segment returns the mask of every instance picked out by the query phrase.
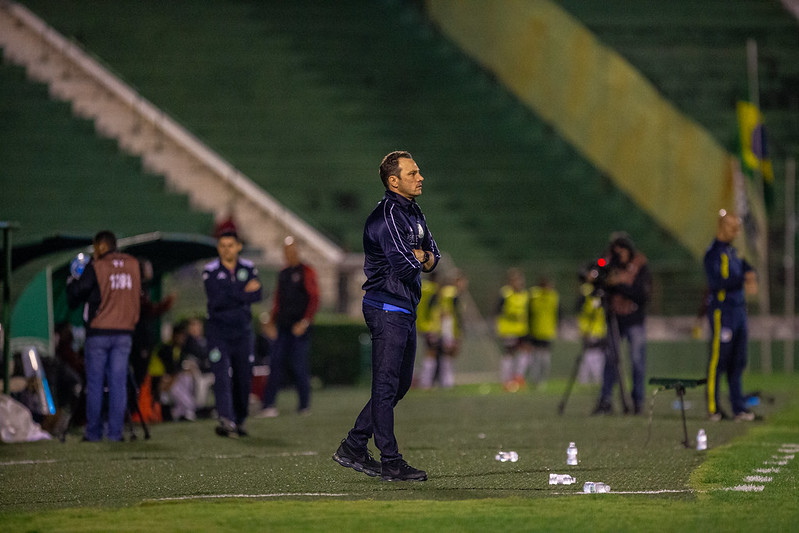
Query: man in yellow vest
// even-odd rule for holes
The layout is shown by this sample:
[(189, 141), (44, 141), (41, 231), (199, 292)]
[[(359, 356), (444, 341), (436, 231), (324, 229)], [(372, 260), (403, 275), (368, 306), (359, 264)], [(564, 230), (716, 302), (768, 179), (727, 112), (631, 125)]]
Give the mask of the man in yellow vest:
[(437, 350), (433, 352), (428, 351), (424, 361), (420, 381), (420, 386), (425, 389), (431, 388), (437, 375), (442, 387), (447, 388), (453, 387), (455, 383), (454, 370), (454, 359), (458, 355), (461, 343), (462, 321), (459, 297), (466, 289), (468, 283), (466, 278), (459, 272), (455, 272), (447, 283), (443, 285), (431, 299), (428, 325), (431, 331), (435, 331), (437, 339)]
[(581, 296), (581, 303), (578, 315), (578, 328), (581, 336), (583, 352), (582, 359), (577, 376), (579, 384), (597, 383), (601, 381), (605, 359), (607, 328), (606, 318), (601, 299), (592, 283), (585, 282), (580, 286)]
[(532, 347), (532, 355), (530, 371), (533, 384), (540, 387), (545, 386), (551, 367), (551, 343), (557, 336), (559, 317), (559, 294), (555, 289), (552, 281), (543, 276), (538, 284), (530, 289), (530, 335)]
[(508, 283), (501, 288), (496, 321), (496, 331), (503, 348), (503, 355), (500, 369), (502, 382), (505, 389), (512, 392), (518, 391), (525, 383), (524, 377), (528, 368), (530, 357), (530, 345), (528, 340), (529, 328), (529, 293), (525, 286), (525, 279), (523, 274), (518, 268), (513, 268), (508, 271)]
[(417, 309), (416, 329), (425, 348), (425, 356), (422, 361), (422, 366), (418, 382), (419, 386), (424, 389), (429, 389), (432, 385), (436, 369), (437, 361), (440, 350), (440, 323), (435, 316), (434, 304), (440, 288), (437, 279), (437, 272), (428, 273), (421, 281), (421, 297)]

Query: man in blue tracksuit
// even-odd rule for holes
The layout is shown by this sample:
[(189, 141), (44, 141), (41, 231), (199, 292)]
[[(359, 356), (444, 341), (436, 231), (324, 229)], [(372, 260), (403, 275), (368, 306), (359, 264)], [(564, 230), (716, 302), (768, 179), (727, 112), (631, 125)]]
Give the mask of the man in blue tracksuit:
[(226, 232), (219, 237), (217, 246), (219, 258), (206, 265), (203, 274), (207, 303), (208, 318), (206, 324), (206, 334), (209, 360), (215, 377), (214, 392), (219, 425), (216, 429), (217, 435), (234, 437), (247, 435), (244, 425), (247, 415), (252, 376), (251, 368), (254, 357), (254, 342), (250, 304), (261, 300), (261, 285), (257, 275), (257, 270), (250, 261), (238, 258), (243, 246), (235, 232)]
[[(363, 313), (372, 338), (372, 379), (371, 398), (358, 416), (354, 425), (333, 456), (335, 462), (372, 476), (380, 475), (385, 481), (427, 480), (426, 472), (407, 465), (399, 451), (394, 432), (394, 408), (411, 387), (416, 349), (416, 309), (421, 296), (421, 272), (431, 272), (441, 259), (438, 248), (427, 227), (424, 215), (414, 199), (421, 194), (423, 178), (410, 152), (396, 151), (386, 155), (380, 166), (380, 177), (386, 189), (385, 195), (366, 221), (363, 240), (365, 256), (364, 271), (367, 279), (364, 285)], [(381, 455), (381, 462), (377, 462), (368, 451), (367, 444), (372, 435)]]
[(754, 414), (746, 410), (742, 390), (742, 375), (747, 363), (747, 346), (748, 338), (745, 293), (753, 294), (757, 292), (756, 273), (746, 261), (738, 257), (735, 249), (731, 244), (740, 231), (741, 223), (739, 218), (722, 210), (719, 221), (716, 237), (706, 252), (704, 259), (704, 266), (709, 286), (708, 307), (708, 316), (712, 333), (710, 354), (708, 366), (707, 399), (709, 419), (720, 420), (724, 417), (719, 404), (719, 391), (720, 375), (726, 372), (732, 410), (735, 420), (753, 421)]

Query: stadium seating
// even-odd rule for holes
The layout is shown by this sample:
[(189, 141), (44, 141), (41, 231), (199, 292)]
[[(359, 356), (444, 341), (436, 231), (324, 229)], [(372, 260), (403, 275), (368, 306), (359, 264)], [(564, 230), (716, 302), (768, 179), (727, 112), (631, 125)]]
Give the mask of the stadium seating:
[(28, 82), (22, 69), (0, 63), (0, 137), (0, 158), (3, 162), (0, 210), (3, 219), (20, 222), (21, 229), (13, 234), (14, 242), (21, 243), (57, 233), (92, 235), (101, 228), (111, 227), (121, 236), (157, 230), (168, 231), (209, 233), (213, 227), (210, 215), (192, 211), (185, 197), (166, 193), (162, 178), (142, 172), (139, 160), (121, 153), (113, 142), (96, 137), (92, 123), (74, 118), (67, 104), (50, 100), (46, 87)]
[[(683, 279), (680, 287), (657, 285), (656, 312), (693, 312), (702, 284), (697, 262), (548, 127), (429, 26), (414, 5), (395, 0), (319, 2), (313, 0), (211, 3), (189, 0), (157, 4), (123, 1), (103, 3), (62, 3), (28, 0), (24, 3), (64, 34), (76, 39), (152, 102), (163, 108), (270, 193), (348, 250), (361, 250), (361, 223), (381, 193), (376, 171), (379, 156), (395, 148), (407, 148), (415, 154), (428, 181), (421, 201), (438, 241), (472, 279), (472, 288), (481, 304), (492, 299), (506, 266), (521, 265), (533, 280), (542, 272), (556, 277), (566, 293), (574, 287), (578, 268), (601, 252), (611, 230), (626, 229), (651, 258), (662, 279)], [(576, 0), (564, 3), (613, 45), (607, 34), (618, 35), (618, 47), (636, 64), (638, 55), (649, 62), (640, 66), (671, 97), (687, 112), (707, 110), (722, 90), (731, 99), (730, 84), (719, 77), (708, 77), (707, 84), (681, 85), (681, 80), (721, 63), (705, 56), (701, 40), (685, 48), (684, 54), (695, 54), (695, 62), (679, 56), (656, 73), (672, 42), (638, 22)], [(696, 118), (717, 134), (735, 134), (734, 118), (708, 113)], [(677, 8), (670, 8), (661, 22), (684, 20)], [(639, 22), (648, 13), (638, 9)], [(653, 34), (647, 45), (640, 37)]]

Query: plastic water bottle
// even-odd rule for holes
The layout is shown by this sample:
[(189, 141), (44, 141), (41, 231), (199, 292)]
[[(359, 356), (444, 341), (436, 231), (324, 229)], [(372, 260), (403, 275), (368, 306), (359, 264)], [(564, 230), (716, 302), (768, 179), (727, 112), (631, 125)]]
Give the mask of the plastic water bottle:
[(704, 429), (699, 429), (697, 436), (697, 445), (696, 449), (701, 451), (707, 449), (707, 437), (706, 433)]
[(589, 481), (584, 483), (583, 492), (586, 493), (609, 493), (611, 490), (610, 486), (604, 483), (600, 482), (595, 482)]
[(550, 473), (549, 478), (549, 484), (552, 485), (561, 484), (568, 485), (573, 484), (577, 481), (575, 478), (567, 474), (560, 474)]
[(578, 452), (575, 442), (570, 442), (567, 451), (567, 465), (578, 465), (578, 460), (577, 456)]
[(516, 451), (509, 451), (507, 452), (503, 451), (499, 451), (495, 457), (496, 460), (502, 462), (518, 462), (518, 455)]

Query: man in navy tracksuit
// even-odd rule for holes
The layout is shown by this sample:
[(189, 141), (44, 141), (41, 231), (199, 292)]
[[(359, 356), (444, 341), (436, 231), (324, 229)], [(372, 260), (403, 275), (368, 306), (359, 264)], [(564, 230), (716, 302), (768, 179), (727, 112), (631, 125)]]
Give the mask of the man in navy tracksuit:
[(258, 279), (257, 270), (250, 261), (238, 258), (243, 246), (235, 232), (226, 232), (219, 237), (217, 246), (219, 258), (206, 265), (203, 274), (207, 303), (208, 318), (206, 324), (206, 334), (209, 360), (215, 377), (214, 386), (216, 409), (220, 424), (216, 429), (217, 435), (234, 437), (247, 435), (244, 425), (247, 415), (252, 376), (251, 368), (254, 357), (254, 341), (250, 304), (261, 300), (261, 285)]
[[(410, 153), (398, 150), (387, 155), (380, 165), (380, 177), (386, 189), (385, 195), (366, 221), (363, 240), (365, 256), (364, 270), (367, 279), (364, 285), (363, 313), (372, 338), (372, 380), (371, 397), (357, 418), (354, 425), (333, 456), (335, 462), (372, 476), (381, 475), (383, 480), (391, 481), (408, 480), (423, 481), (427, 479), (426, 472), (413, 468), (402, 459), (394, 433), (394, 408), (411, 387), (416, 349), (416, 310), (421, 294), (421, 272), (431, 272), (441, 258), (438, 248), (427, 227), (424, 215), (414, 199), (421, 194), (423, 178)], [(372, 435), (381, 455), (381, 463), (374, 460), (366, 446)]]
[(719, 404), (719, 392), (720, 374), (726, 373), (732, 410), (735, 420), (753, 421), (754, 414), (746, 410), (742, 390), (742, 376), (747, 364), (747, 346), (748, 338), (745, 293), (753, 294), (757, 292), (756, 273), (746, 261), (738, 257), (732, 242), (740, 231), (741, 223), (739, 218), (722, 210), (715, 239), (705, 253), (704, 266), (709, 285), (708, 316), (712, 333), (710, 354), (708, 366), (707, 398), (709, 419), (720, 420), (724, 417)]

